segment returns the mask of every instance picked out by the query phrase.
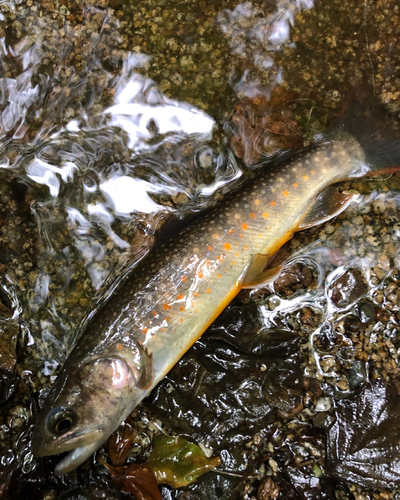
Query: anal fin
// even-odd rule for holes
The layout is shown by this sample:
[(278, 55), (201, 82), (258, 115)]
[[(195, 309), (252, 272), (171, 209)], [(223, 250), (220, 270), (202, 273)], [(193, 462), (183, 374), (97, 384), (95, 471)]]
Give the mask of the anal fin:
[(274, 280), (279, 274), (282, 268), (283, 267), (279, 266), (266, 270), (267, 265), (271, 259), (270, 256), (262, 254), (255, 254), (245, 272), (241, 282), (241, 287), (247, 289), (255, 288), (260, 286), (265, 285)]
[(351, 201), (354, 195), (352, 194), (345, 194), (338, 192), (332, 185), (321, 192), (314, 204), (306, 214), (299, 225), (298, 229), (300, 230), (312, 227), (327, 221), (345, 210)]

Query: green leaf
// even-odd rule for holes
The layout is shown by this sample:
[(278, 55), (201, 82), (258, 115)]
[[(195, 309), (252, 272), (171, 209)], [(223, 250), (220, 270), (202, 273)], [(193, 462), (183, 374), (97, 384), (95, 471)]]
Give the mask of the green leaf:
[(220, 458), (218, 457), (207, 459), (204, 455), (200, 447), (180, 437), (158, 436), (154, 440), (154, 446), (151, 454), (146, 466), (153, 471), (158, 483), (166, 483), (175, 488), (185, 486), (196, 480), (200, 476), (206, 472), (212, 470), (220, 464)]

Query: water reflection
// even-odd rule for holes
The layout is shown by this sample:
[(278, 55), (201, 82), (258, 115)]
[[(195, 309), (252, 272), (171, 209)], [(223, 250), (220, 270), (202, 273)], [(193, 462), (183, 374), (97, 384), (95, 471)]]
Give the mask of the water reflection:
[[(266, 15), (265, 9), (251, 2), (244, 2), (237, 4), (233, 10), (226, 9), (220, 13), (218, 19), (221, 30), (227, 37), (230, 45), (235, 53), (250, 60), (259, 70), (268, 72), (269, 77), (273, 79), (270, 83), (270, 89), (275, 84), (282, 84), (282, 73), (275, 60), (274, 53), (282, 49), (283, 45), (290, 42), (290, 29), (294, 24), (295, 15), (303, 9), (311, 9), (314, 4), (314, 0), (279, 0)], [(260, 90), (256, 81), (249, 79), (249, 75), (245, 72), (240, 80), (236, 85), (236, 90), (248, 96), (255, 96)]]
[(73, 181), (73, 173), (77, 166), (71, 162), (66, 162), (66, 164), (60, 168), (49, 164), (38, 158), (35, 158), (27, 168), (27, 176), (33, 181), (48, 187), (51, 196), (56, 197), (59, 195), (60, 187), (60, 182), (57, 174), (61, 176), (63, 182)]

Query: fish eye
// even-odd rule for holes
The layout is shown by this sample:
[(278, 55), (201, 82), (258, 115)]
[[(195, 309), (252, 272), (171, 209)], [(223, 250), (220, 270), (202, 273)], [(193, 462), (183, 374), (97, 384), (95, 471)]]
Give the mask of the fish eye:
[(48, 418), (48, 427), (49, 431), (56, 434), (61, 435), (68, 431), (76, 422), (76, 414), (70, 408), (66, 407), (59, 407), (54, 409), (49, 413)]

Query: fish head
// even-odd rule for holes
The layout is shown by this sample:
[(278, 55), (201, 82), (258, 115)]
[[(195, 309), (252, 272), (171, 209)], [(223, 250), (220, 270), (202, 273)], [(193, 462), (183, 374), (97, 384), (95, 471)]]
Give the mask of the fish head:
[[(137, 375), (124, 359), (116, 357), (101, 357), (70, 365), (68, 361), (61, 371), (54, 386), (39, 415), (38, 422), (33, 434), (32, 445), (33, 454), (39, 457), (71, 452), (56, 465), (55, 472), (58, 476), (67, 473), (80, 465), (99, 448), (138, 402), (134, 400), (143, 397), (137, 389)], [(132, 402), (133, 406), (127, 406), (127, 401)]]

